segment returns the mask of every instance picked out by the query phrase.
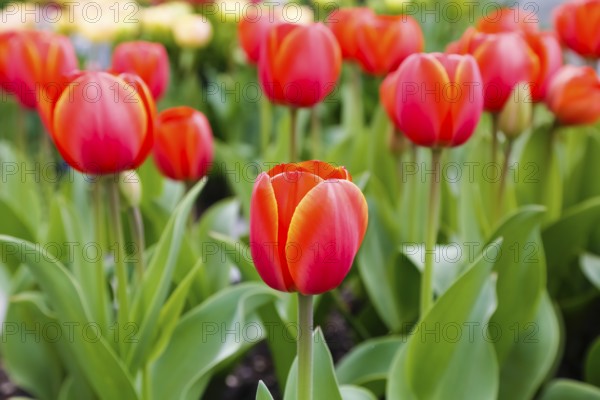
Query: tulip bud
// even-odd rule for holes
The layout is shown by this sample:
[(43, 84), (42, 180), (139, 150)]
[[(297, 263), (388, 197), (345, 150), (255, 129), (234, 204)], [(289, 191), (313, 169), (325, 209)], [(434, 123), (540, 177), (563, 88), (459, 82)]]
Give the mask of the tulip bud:
[(519, 136), (530, 127), (532, 119), (532, 112), (533, 108), (530, 86), (527, 82), (521, 82), (514, 87), (511, 95), (505, 104), (498, 116), (498, 125), (501, 131), (505, 134), (508, 139), (513, 139)]
[(201, 48), (207, 45), (211, 40), (213, 33), (211, 22), (206, 17), (199, 15), (194, 15), (190, 14), (181, 16), (177, 19), (173, 29), (174, 38), (177, 45), (181, 47), (190, 48)]
[(135, 170), (129, 170), (121, 173), (119, 177), (119, 188), (121, 193), (123, 197), (127, 202), (130, 207), (137, 207), (141, 204), (142, 190), (142, 185), (139, 176)]

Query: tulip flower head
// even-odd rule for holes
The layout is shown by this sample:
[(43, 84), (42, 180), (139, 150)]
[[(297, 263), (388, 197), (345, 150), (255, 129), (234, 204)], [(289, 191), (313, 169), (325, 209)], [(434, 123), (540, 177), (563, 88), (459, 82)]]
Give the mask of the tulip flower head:
[(489, 33), (516, 32), (520, 31), (533, 33), (538, 31), (538, 25), (539, 21), (535, 12), (517, 7), (510, 8), (506, 7), (494, 8), (493, 11), (479, 19), (476, 25), (477, 30), (484, 33)]
[(482, 77), (474, 58), (469, 55), (463, 56), (438, 53), (426, 54), (421, 53), (409, 56), (396, 72), (397, 76), (393, 77), (396, 81), (395, 110), (395, 120), (399, 129), (415, 144), (430, 147), (446, 147), (457, 146), (467, 141), (475, 130), (483, 110)]
[(560, 69), (552, 81), (549, 87), (546, 101), (549, 108), (555, 115), (558, 121), (564, 125), (570, 125), (591, 124), (600, 120), (600, 79), (594, 70), (590, 67), (579, 67), (567, 65)]
[(74, 49), (68, 38), (48, 32), (34, 31), (19, 31), (0, 33), (0, 86), (6, 91), (15, 95), (23, 107), (30, 109), (35, 109), (43, 92), (51, 86), (55, 88), (62, 88), (66, 83), (66, 76), (77, 69), (78, 63)]
[(361, 23), (374, 15), (373, 10), (367, 7), (349, 7), (347, 8), (340, 8), (333, 11), (327, 18), (327, 25), (333, 33), (339, 43), (342, 53), (342, 57), (347, 60), (356, 60), (357, 52), (357, 37), (356, 33), (358, 27)]
[[(260, 49), (270, 29), (277, 24), (283, 21), (281, 8), (277, 7), (270, 9), (258, 6), (248, 7), (248, 12), (244, 13), (238, 25), (238, 34), (239, 42), (246, 55), (249, 62), (254, 63), (258, 63), (260, 56)], [(273, 10), (271, 13), (269, 10)]]
[(196, 181), (205, 176), (213, 160), (214, 148), (212, 130), (206, 117), (201, 112), (189, 107), (181, 106), (165, 110), (158, 114), (155, 133), (155, 140), (153, 152), (156, 165), (163, 174), (171, 179), (183, 181)]
[(420, 27), (415, 19), (407, 15), (390, 16), (386, 15), (367, 15), (367, 17), (357, 24), (354, 34), (356, 38), (356, 58), (364, 71), (373, 75), (381, 75), (391, 72), (397, 68), (409, 55), (423, 51), (424, 47), (424, 38)]
[(366, 231), (368, 218), (367, 203), (359, 188), (352, 183), (349, 173), (342, 167), (335, 167), (322, 161), (307, 161), (296, 164), (281, 164), (257, 177), (252, 194), (250, 216), (250, 244), (252, 256), (258, 272), (267, 285), (277, 290), (288, 292), (299, 292), (305, 295), (324, 293), (339, 286), (349, 271)]
[(553, 15), (555, 28), (562, 43), (570, 49), (583, 57), (590, 58), (596, 58), (600, 57), (600, 0), (571, 0), (562, 4), (555, 9)]
[(58, 150), (67, 163), (80, 172), (99, 175), (116, 173), (135, 168), (142, 164), (152, 148), (155, 110), (154, 102), (148, 89), (139, 77), (129, 74), (115, 76), (105, 72), (80, 72), (72, 76), (68, 84), (63, 90), (51, 96), (42, 96), (46, 100), (40, 103), (40, 114), (50, 133)]
[(211, 22), (204, 16), (191, 14), (189, 15), (184, 15), (178, 18), (173, 30), (174, 39), (178, 46), (186, 48), (201, 48), (207, 45), (212, 38), (213, 32)]
[(380, 100), (388, 116), (398, 130), (400, 124), (397, 118), (395, 110), (396, 110), (396, 98), (399, 93), (397, 90), (399, 73), (399, 68), (397, 70), (387, 75), (385, 79), (381, 83), (379, 92), (380, 96)]
[(258, 66), (260, 82), (264, 92), (271, 101), (295, 107), (310, 107), (323, 100), (328, 94), (332, 92), (339, 77), (341, 69), (341, 50), (335, 38), (329, 29), (320, 23), (305, 25), (282, 23), (272, 28), (266, 37), (260, 56), (260, 61)]
[(117, 73), (130, 73), (138, 75), (146, 84), (150, 90), (155, 100), (160, 99), (167, 89), (169, 80), (169, 59), (165, 47), (159, 43), (140, 41), (124, 42), (117, 46), (114, 51), (112, 63), (112, 70)]

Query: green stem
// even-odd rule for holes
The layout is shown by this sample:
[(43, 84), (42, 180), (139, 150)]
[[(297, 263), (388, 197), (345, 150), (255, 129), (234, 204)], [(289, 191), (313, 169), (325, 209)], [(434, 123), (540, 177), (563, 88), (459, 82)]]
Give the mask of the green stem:
[[(117, 279), (118, 320), (118, 329), (124, 329), (127, 323), (129, 312), (127, 281), (127, 268), (125, 262), (126, 255), (120, 205), (120, 196), (118, 184), (119, 174), (108, 176), (106, 180), (109, 199), (109, 204), (112, 230), (112, 239), (115, 243), (114, 261)], [(120, 346), (123, 353), (124, 342), (122, 342)]]
[(317, 106), (312, 107), (310, 112), (311, 120), (311, 125), (312, 147), (312, 153), (313, 159), (320, 159), (321, 155), (322, 140), (321, 135), (321, 129), (320, 122), (318, 114)]
[[(410, 222), (410, 240), (415, 241), (419, 239), (418, 231), (418, 227), (421, 221), (417, 221), (418, 212), (416, 211), (418, 208), (419, 194), (417, 176), (415, 176), (403, 178), (402, 179), (406, 179), (406, 184), (403, 180), (402, 184), (410, 186), (410, 190), (405, 191), (409, 197), (408, 201), (409, 209), (412, 210)], [(409, 165), (412, 169), (412, 165), (418, 168), (417, 164), (418, 160), (418, 146), (411, 142), (410, 147), (410, 152)]]
[(130, 207), (129, 213), (130, 221), (130, 225), (132, 229), (132, 235), (136, 246), (137, 256), (135, 259), (135, 263), (136, 279), (138, 283), (141, 283), (145, 269), (144, 253), (145, 245), (144, 226), (141, 212), (138, 206)]
[(431, 183), (427, 218), (425, 252), (425, 261), (424, 270), (421, 282), (421, 294), (420, 311), (421, 319), (428, 312), (433, 303), (433, 266), (436, 240), (438, 231), (440, 206), (441, 172), (440, 164), (442, 152), (442, 148), (432, 148), (432, 165), (433, 171)]
[(503, 165), (501, 172), (500, 183), (497, 202), (496, 211), (496, 221), (499, 221), (502, 216), (505, 202), (505, 195), (508, 171), (510, 164), (510, 158), (512, 153), (513, 145), (513, 140), (508, 140), (505, 152), (505, 155)]
[(313, 384), (312, 374), (313, 364), (313, 354), (312, 350), (313, 338), (313, 297), (310, 295), (306, 296), (298, 293), (298, 315), (299, 327), (298, 350), (298, 400), (312, 400)]
[(18, 104), (16, 104), (17, 110), (16, 114), (17, 124), (17, 135), (16, 139), (17, 147), (21, 152), (23, 156), (27, 156), (27, 111), (22, 107)]
[(499, 138), (499, 134), (498, 115), (494, 112), (491, 116), (492, 125), (491, 129), (492, 137), (492, 147), (491, 151), (492, 151), (491, 159), (494, 164), (497, 162), (498, 146)]
[[(104, 250), (105, 226), (105, 216), (102, 185), (100, 177), (96, 177), (96, 181), (92, 185), (92, 192), (94, 213), (95, 231), (95, 237), (96, 243), (101, 250), (102, 255)], [(104, 267), (104, 257), (100, 256), (96, 262), (96, 277), (98, 304), (97, 316), (99, 319), (99, 323), (102, 329), (107, 329), (108, 325), (106, 283), (106, 279)]]
[(260, 120), (261, 125), (260, 130), (260, 136), (261, 144), (260, 142), (261, 156), (264, 158), (266, 155), (270, 139), (271, 132), (272, 116), (272, 106), (268, 98), (263, 95), (260, 101), (260, 113), (261, 111)]
[(297, 141), (297, 116), (298, 110), (294, 107), (290, 107), (290, 162), (298, 162)]

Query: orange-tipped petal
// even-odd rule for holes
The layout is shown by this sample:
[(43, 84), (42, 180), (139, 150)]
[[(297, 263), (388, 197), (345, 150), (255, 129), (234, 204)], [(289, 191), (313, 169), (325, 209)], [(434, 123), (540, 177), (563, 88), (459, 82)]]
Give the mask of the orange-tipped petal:
[(368, 212), (366, 200), (358, 187), (349, 181), (341, 180), (324, 181), (307, 193), (298, 206), (291, 221), (286, 248), (286, 254), (289, 270), (298, 290), (305, 295), (322, 293), (339, 286), (349, 271), (366, 231), (368, 219)]

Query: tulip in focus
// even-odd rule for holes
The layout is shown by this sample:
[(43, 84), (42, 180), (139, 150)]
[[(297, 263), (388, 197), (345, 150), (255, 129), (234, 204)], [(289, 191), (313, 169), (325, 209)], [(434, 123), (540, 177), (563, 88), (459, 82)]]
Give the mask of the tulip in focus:
[(600, 57), (600, 0), (571, 0), (562, 4), (555, 9), (553, 15), (555, 29), (564, 45), (581, 56), (587, 58), (596, 58)]
[(296, 107), (310, 107), (323, 100), (334, 88), (341, 71), (341, 53), (338, 43), (330, 30), (320, 23), (304, 25), (281, 23), (270, 30), (266, 38), (260, 56), (260, 61), (258, 66), (260, 82), (263, 90), (270, 100), (274, 102)]
[(40, 113), (52, 137), (57, 148), (67, 163), (80, 172), (98, 175), (117, 173), (140, 166), (152, 149), (155, 109), (154, 102), (148, 89), (139, 77), (129, 74), (115, 76), (105, 72), (81, 72), (72, 76), (67, 86), (54, 96), (43, 96), (44, 101), (40, 103)]
[(160, 99), (167, 89), (169, 80), (169, 59), (165, 47), (159, 43), (140, 41), (133, 41), (120, 44), (114, 49), (112, 64), (112, 71), (119, 73), (132, 73), (138, 75), (146, 84), (150, 90), (155, 100)]
[(333, 33), (339, 43), (342, 53), (342, 58), (349, 60), (355, 60), (357, 52), (357, 28), (361, 23), (374, 15), (373, 10), (367, 7), (349, 7), (347, 8), (340, 8), (333, 11), (327, 18), (327, 25)]
[(30, 109), (35, 109), (45, 89), (53, 89), (57, 90), (66, 84), (66, 76), (77, 69), (77, 58), (73, 46), (67, 37), (48, 32), (34, 31), (19, 31), (0, 33), (0, 87), (6, 91), (15, 95), (23, 107)]
[(164, 110), (157, 116), (153, 154), (156, 165), (163, 174), (171, 179), (183, 181), (196, 181), (205, 176), (213, 160), (214, 148), (212, 131), (208, 119), (200, 112), (184, 105)]
[(530, 88), (528, 83), (522, 82), (515, 86), (511, 95), (507, 101), (504, 107), (498, 116), (498, 127), (506, 136), (509, 140), (514, 139), (523, 133), (531, 126), (533, 111), (533, 102)]
[(251, 199), (250, 222), (250, 244), (252, 256), (258, 272), (267, 285), (277, 290), (288, 292), (299, 292), (305, 295), (320, 294), (338, 287), (349, 271), (366, 231), (368, 218), (367, 203), (359, 188), (352, 183), (349, 173), (342, 167), (335, 167), (322, 161), (307, 161), (296, 164), (281, 164), (257, 177)]
[(392, 16), (388, 15), (371, 15), (356, 25), (356, 58), (365, 72), (375, 75), (383, 75), (396, 69), (409, 55), (423, 51), (424, 47), (424, 38), (420, 27), (415, 19), (407, 15)]
[(448, 147), (461, 145), (471, 137), (478, 123), (483, 110), (482, 77), (474, 58), (469, 55), (463, 56), (438, 53), (426, 54), (421, 53), (409, 56), (391, 79), (396, 80), (395, 109), (395, 120), (399, 129), (415, 144), (430, 147)]
[(556, 75), (550, 84), (546, 101), (549, 108), (555, 115), (558, 121), (564, 125), (570, 125), (591, 124), (600, 120), (600, 79), (594, 70), (590, 67), (579, 67), (567, 65), (563, 67)]
[(211, 40), (213, 33), (212, 26), (209, 20), (204, 16), (193, 14), (185, 15), (179, 18), (173, 28), (173, 33), (176, 44), (181, 47), (186, 48), (201, 48), (206, 46)]

